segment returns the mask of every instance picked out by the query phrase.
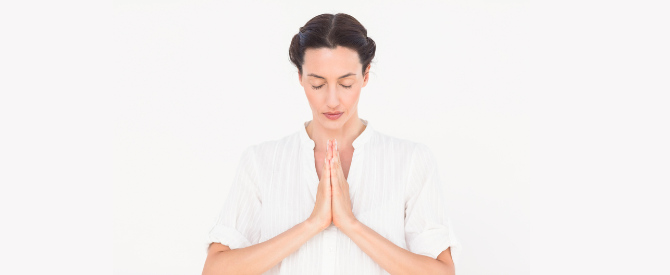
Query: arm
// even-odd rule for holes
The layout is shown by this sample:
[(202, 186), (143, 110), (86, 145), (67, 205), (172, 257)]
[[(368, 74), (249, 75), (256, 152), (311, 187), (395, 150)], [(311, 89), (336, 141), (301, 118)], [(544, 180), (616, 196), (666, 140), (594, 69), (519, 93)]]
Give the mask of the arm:
[(414, 253), (400, 247), (396, 245), (356, 219), (352, 212), (348, 183), (345, 178), (341, 167), (337, 142), (333, 145), (329, 144), (328, 149), (329, 155), (333, 151), (331, 165), (329, 166), (331, 177), (333, 200), (333, 223), (368, 255), (385, 270), (391, 274), (448, 274), (452, 275), (456, 272), (451, 257), (450, 248), (445, 249), (435, 260), (431, 257)]
[(451, 275), (455, 274), (453, 262), (451, 256), (450, 247), (443, 251), (436, 259), (426, 256), (413, 253), (396, 245), (362, 223), (356, 220), (352, 222), (347, 226), (343, 226), (341, 229), (351, 240), (384, 269), (391, 274), (447, 274)]
[(215, 274), (261, 274), (270, 269), (299, 248), (306, 242), (325, 228), (308, 219), (304, 222), (298, 224), (286, 231), (264, 242), (238, 249), (230, 250), (226, 245), (210, 245), (202, 274), (204, 275)]
[[(318, 184), (317, 196), (313, 212), (305, 221), (292, 227), (292, 228), (266, 241), (245, 247), (231, 250), (224, 245), (210, 246), (202, 275), (217, 274), (261, 274), (269, 270), (298, 249), (306, 242), (332, 224), (331, 207), (330, 176), (322, 176)], [(322, 175), (327, 175), (328, 170), (324, 160)]]

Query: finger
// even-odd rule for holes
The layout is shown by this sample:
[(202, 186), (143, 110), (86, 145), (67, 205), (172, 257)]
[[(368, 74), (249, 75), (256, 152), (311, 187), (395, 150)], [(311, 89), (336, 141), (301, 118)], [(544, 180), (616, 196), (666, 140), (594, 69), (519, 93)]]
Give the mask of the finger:
[(337, 140), (335, 140), (334, 151), (334, 156), (336, 164), (336, 167), (339, 168), (341, 167), (340, 158), (339, 152), (337, 144)]
[(337, 140), (335, 140), (334, 143), (334, 155), (333, 159), (334, 164), (332, 169), (331, 170), (331, 171), (335, 171), (337, 172), (332, 172), (337, 175), (337, 178), (344, 184), (340, 187), (342, 188), (346, 188), (348, 187), (346, 183), (345, 177), (342, 168), (341, 162), (338, 145)]
[(331, 166), (330, 167), (332, 171), (332, 165), (334, 162), (334, 150), (333, 152), (334, 144), (334, 139), (330, 144), (328, 148), (328, 150), (331, 156), (331, 160), (330, 162)]
[[(328, 156), (324, 157), (324, 161), (322, 166), (322, 170), (324, 173), (328, 171), (329, 166), (327, 157)], [(328, 174), (323, 174), (326, 175)]]
[(331, 171), (334, 171), (331, 173), (337, 175), (335, 176), (340, 176), (338, 170), (341, 170), (341, 165), (339, 157), (339, 153), (337, 150), (337, 142), (336, 139), (333, 143), (333, 155), (332, 159), (333, 165), (331, 165)]
[(330, 160), (332, 157), (332, 151), (330, 149), (332, 142), (331, 140), (328, 140), (326, 148), (327, 151), (326, 152), (327, 159)]
[(339, 176), (340, 176), (337, 169), (338, 166), (337, 155), (335, 151), (334, 152), (335, 148), (336, 140), (334, 140), (331, 144), (331, 148), (330, 148), (333, 155), (333, 156), (330, 162), (331, 179), (331, 183), (336, 184), (336, 186), (339, 182)]
[[(323, 182), (329, 184), (330, 182), (330, 165), (329, 163), (327, 153), (324, 158), (323, 166), (322, 171), (321, 182)], [(326, 143), (328, 144), (328, 140)]]
[(330, 182), (331, 171), (330, 167), (333, 157), (333, 151), (329, 149), (332, 146), (333, 142), (332, 140), (328, 140), (328, 141), (326, 144), (326, 172), (327, 170), (328, 179)]

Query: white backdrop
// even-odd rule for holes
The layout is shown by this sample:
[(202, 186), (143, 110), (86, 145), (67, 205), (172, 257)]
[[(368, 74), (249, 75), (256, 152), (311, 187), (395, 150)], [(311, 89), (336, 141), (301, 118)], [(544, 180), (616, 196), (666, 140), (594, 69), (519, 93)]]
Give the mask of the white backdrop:
[(464, 248), (459, 274), (669, 274), (666, 260), (670, 257), (667, 216), (670, 157), (670, 65), (667, 7), (658, 1), (549, 1), (499, 0), (405, 1), (282, 1), (253, 1), (119, 0), (109, 6), (93, 1), (5, 1), (0, 4), (0, 106), (0, 252), (3, 256), (0, 274), (200, 274), (204, 263), (206, 238), (227, 193), (242, 150), (249, 145), (286, 136), (312, 115), (287, 53), (291, 37), (307, 20), (321, 13), (347, 12), (361, 21), (378, 45), (369, 83), (362, 91), (358, 113), (385, 134), (428, 144), (437, 157), (453, 224)]
[(522, 45), (526, 40), (519, 16), (523, 9), (522, 2), (493, 3), (465, 1), (445, 4), (339, 2), (321, 3), (302, 1), (290, 4), (275, 2), (239, 4), (208, 2), (172, 1), (168, 3), (127, 1), (115, 3), (123, 83), (118, 90), (123, 102), (115, 133), (114, 244), (115, 270), (117, 274), (196, 274), (204, 265), (206, 237), (226, 197), (242, 150), (247, 146), (294, 133), (303, 122), (312, 119), (308, 103), (298, 80), (297, 69), (288, 61), (288, 49), (292, 36), (312, 17), (322, 13), (349, 13), (360, 21), (377, 44), (377, 52), (371, 68), (371, 79), (360, 95), (359, 115), (372, 123), (377, 130), (394, 136), (425, 143), (434, 150), (440, 165), (440, 175), (448, 193), (448, 204), (456, 232), (465, 247), (460, 273), (470, 274), (524, 274), (529, 270), (529, 177), (528, 165), (529, 121), (521, 106), (528, 95), (517, 87), (528, 69), (522, 57)]

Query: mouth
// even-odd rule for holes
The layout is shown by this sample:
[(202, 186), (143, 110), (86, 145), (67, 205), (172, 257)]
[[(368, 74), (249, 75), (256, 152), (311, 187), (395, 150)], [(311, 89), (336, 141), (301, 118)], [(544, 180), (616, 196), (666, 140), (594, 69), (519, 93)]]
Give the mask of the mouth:
[(335, 120), (339, 118), (343, 113), (344, 112), (325, 112), (327, 113), (323, 113), (328, 119)]

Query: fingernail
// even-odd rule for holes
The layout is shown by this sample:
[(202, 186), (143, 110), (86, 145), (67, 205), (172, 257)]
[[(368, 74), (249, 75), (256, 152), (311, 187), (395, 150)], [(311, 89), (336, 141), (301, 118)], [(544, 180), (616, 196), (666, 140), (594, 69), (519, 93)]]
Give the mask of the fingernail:
[(336, 152), (338, 150), (337, 147), (338, 149), (337, 144), (337, 140), (335, 140), (335, 148)]

